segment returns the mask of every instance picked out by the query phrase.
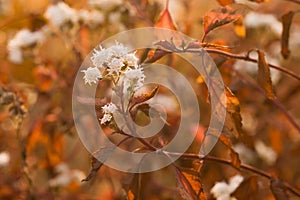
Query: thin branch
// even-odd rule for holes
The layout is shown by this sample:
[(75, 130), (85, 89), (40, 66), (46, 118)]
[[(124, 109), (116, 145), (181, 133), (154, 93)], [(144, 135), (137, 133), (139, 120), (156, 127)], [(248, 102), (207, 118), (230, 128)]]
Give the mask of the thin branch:
[(294, 2), (292, 3), (300, 4), (300, 0), (285, 0), (287, 1)]
[[(227, 165), (232, 167), (236, 169), (232, 164), (233, 163), (229, 160), (224, 159), (212, 156), (209, 156), (201, 157), (197, 154), (187, 153), (182, 154), (180, 153), (167, 152), (165, 151), (162, 153), (164, 153), (170, 156), (180, 156), (183, 158), (195, 159), (207, 161), (215, 162)], [(264, 177), (270, 180), (273, 179), (273, 176), (268, 173), (265, 172), (252, 166), (244, 164), (240, 164), (240, 169), (254, 173)], [(286, 189), (295, 195), (299, 197), (300, 197), (300, 193), (299, 190), (289, 184), (290, 183), (283, 182)]]
[[(286, 117), (295, 128), (300, 132), (300, 127), (299, 125), (292, 116), (281, 102), (277, 99), (268, 99), (271, 103), (277, 107)], [(236, 70), (232, 67), (229, 68), (234, 71), (236, 74), (240, 76), (242, 81), (246, 82), (256, 89), (261, 93), (265, 95), (265, 93), (263, 89), (259, 86), (257, 85), (255, 81), (254, 81), (249, 77), (245, 75), (237, 70)]]
[[(246, 55), (235, 54), (228, 52), (220, 50), (214, 49), (205, 49), (208, 53), (212, 53), (224, 56), (230, 58), (243, 60), (255, 63), (258, 63), (258, 60), (256, 59), (250, 58), (248, 54)], [(270, 67), (282, 72), (300, 81), (300, 76), (294, 72), (283, 67), (277, 66), (272, 64), (268, 64), (269, 66)]]

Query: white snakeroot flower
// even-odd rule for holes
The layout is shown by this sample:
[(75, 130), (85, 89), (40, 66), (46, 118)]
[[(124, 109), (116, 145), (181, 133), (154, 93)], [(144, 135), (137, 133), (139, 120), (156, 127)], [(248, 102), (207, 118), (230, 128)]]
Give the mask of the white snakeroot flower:
[(135, 54), (136, 53), (133, 53), (125, 55), (124, 59), (127, 65), (130, 66), (137, 68), (138, 66), (138, 59)]
[(264, 143), (260, 140), (259, 140), (255, 142), (254, 146), (257, 153), (259, 157), (263, 160), (268, 164), (271, 165), (275, 163), (277, 159), (277, 155), (275, 151), (270, 147), (269, 147)]
[(0, 167), (3, 166), (3, 167), (7, 166), (10, 161), (10, 154), (7, 152), (1, 152), (0, 155)]
[(106, 122), (110, 122), (112, 118), (112, 115), (110, 114), (104, 114), (102, 118), (101, 119), (101, 124), (105, 124)]
[(93, 6), (94, 7), (100, 8), (104, 10), (107, 10), (108, 11), (113, 9), (114, 8), (123, 4), (123, 0), (89, 0), (89, 5)]
[(97, 67), (101, 67), (109, 61), (113, 55), (111, 51), (108, 49), (103, 48), (100, 44), (99, 46), (99, 50), (95, 48), (91, 57), (91, 60), (94, 66)]
[(105, 17), (103, 13), (99, 11), (95, 10), (90, 11), (82, 9), (78, 11), (79, 18), (83, 23), (88, 25), (91, 26), (95, 26), (103, 23), (105, 19)]
[(119, 74), (121, 71), (122, 67), (124, 67), (125, 66), (124, 61), (122, 58), (113, 58), (109, 64), (108, 62), (108, 68), (109, 74)]
[(104, 113), (103, 117), (101, 119), (101, 124), (105, 124), (107, 122), (111, 121), (113, 113), (117, 110), (117, 106), (115, 104), (111, 103), (108, 104), (103, 106), (102, 109)]
[(216, 199), (217, 200), (236, 200), (236, 198), (235, 197), (231, 197), (231, 195), (239, 186), (243, 181), (244, 179), (242, 176), (238, 175), (235, 176), (230, 178), (229, 183), (224, 182), (224, 181), (216, 183), (211, 190), (211, 192)]
[(22, 52), (22, 48), (28, 47), (34, 44), (39, 43), (44, 41), (44, 35), (42, 31), (31, 32), (30, 30), (26, 29), (22, 29), (8, 42), (8, 46), (7, 47), (9, 55), (9, 60), (15, 63), (21, 63), (23, 60)]
[(90, 86), (92, 82), (93, 83), (97, 84), (98, 80), (102, 78), (102, 74), (100, 70), (98, 68), (94, 67), (90, 67), (86, 70), (82, 70), (81, 72), (83, 72), (85, 74), (83, 78), (85, 80), (85, 84), (87, 84), (87, 82)]
[(116, 44), (107, 49), (110, 51), (111, 51), (112, 55), (116, 57), (122, 57), (127, 55), (129, 51), (129, 48), (124, 46), (123, 44), (116, 42)]
[(129, 69), (124, 73), (123, 86), (123, 92), (125, 95), (128, 91), (128, 90), (132, 91), (132, 90), (134, 91), (143, 86), (143, 84), (145, 77), (144, 73), (142, 68), (139, 68), (135, 69)]
[(265, 14), (254, 12), (250, 12), (245, 16), (244, 21), (244, 23), (246, 27), (257, 28), (263, 26), (269, 26), (273, 32), (279, 36), (281, 35), (282, 31), (282, 23), (273, 15), (269, 14)]
[(60, 2), (54, 5), (50, 5), (47, 9), (44, 15), (53, 25), (57, 27), (61, 27), (63, 25), (68, 22), (73, 22), (71, 23), (75, 24), (78, 22), (78, 18), (77, 11), (68, 6), (67, 4), (63, 2)]
[(70, 169), (67, 164), (63, 163), (61, 163), (55, 167), (55, 171), (59, 174), (57, 176), (52, 179), (48, 180), (50, 181), (48, 182), (51, 187), (59, 187), (66, 186), (75, 181), (79, 183), (80, 183), (81, 180), (85, 178), (85, 174), (82, 171), (74, 169)]

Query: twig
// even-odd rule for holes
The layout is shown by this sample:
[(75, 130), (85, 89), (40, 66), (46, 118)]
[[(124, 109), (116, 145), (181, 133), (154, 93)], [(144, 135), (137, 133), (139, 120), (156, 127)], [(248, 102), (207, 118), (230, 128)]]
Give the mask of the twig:
[[(277, 99), (268, 99), (271, 103), (277, 107), (286, 117), (295, 128), (300, 132), (300, 127), (299, 125), (292, 116), (281, 102)], [(259, 91), (260, 93), (265, 94), (264, 90), (259, 86), (257, 85), (255, 81), (252, 80), (252, 79), (238, 71), (239, 70), (236, 70), (232, 67), (229, 68), (234, 71), (236, 74), (240, 76), (242, 81), (246, 82)]]
[[(232, 164), (232, 162), (228, 160), (212, 156), (209, 156), (201, 157), (197, 154), (187, 153), (182, 153), (184, 154), (178, 153), (168, 152), (164, 151), (163, 153), (164, 153), (170, 156), (180, 156), (183, 158), (197, 159), (200, 160), (215, 162), (227, 165), (232, 167), (236, 169)], [(273, 176), (268, 173), (265, 172), (252, 166), (244, 164), (240, 164), (240, 169), (254, 173), (266, 178), (270, 180), (273, 179)], [(289, 184), (290, 183), (283, 182), (286, 189), (295, 195), (299, 197), (300, 197), (300, 192), (294, 187)]]
[[(230, 58), (243, 60), (255, 63), (258, 63), (258, 60), (256, 59), (250, 58), (248, 54), (246, 55), (235, 54), (220, 50), (214, 49), (205, 49), (208, 53), (212, 53), (224, 56)], [(282, 72), (300, 81), (300, 76), (298, 75), (294, 72), (283, 67), (277, 66), (272, 64), (268, 64), (269, 66), (270, 67)]]
[(295, 3), (300, 4), (300, 0), (285, 0), (288, 1)]

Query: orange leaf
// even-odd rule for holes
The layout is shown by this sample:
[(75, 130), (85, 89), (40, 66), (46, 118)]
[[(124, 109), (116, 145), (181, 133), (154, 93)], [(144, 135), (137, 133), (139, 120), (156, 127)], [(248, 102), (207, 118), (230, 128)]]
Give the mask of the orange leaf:
[(224, 7), (223, 7), (216, 9), (215, 9), (207, 13), (206, 14), (204, 17), (204, 35), (206, 35), (211, 31), (216, 28), (222, 26), (226, 24), (231, 23), (238, 20), (241, 16), (241, 14), (238, 14), (237, 11), (232, 8), (228, 6)]
[(187, 173), (183, 172), (182, 172), (177, 168), (175, 168), (177, 184), (177, 187), (182, 197), (187, 200), (206, 200), (206, 196), (203, 191), (202, 185), (199, 180), (199, 178)]
[(238, 20), (234, 22), (234, 30), (237, 35), (243, 38), (245, 38), (246, 34), (246, 29), (243, 23), (243, 19), (241, 18), (239, 19)]
[(292, 21), (294, 14), (295, 13), (291, 11), (286, 14), (282, 16), (283, 29), (281, 41), (281, 52), (282, 56), (286, 59), (288, 58), (290, 54), (289, 45), (290, 29)]
[(253, 2), (260, 3), (269, 2), (271, 0), (248, 0)]
[(161, 28), (165, 28), (173, 30), (177, 30), (177, 29), (174, 23), (170, 13), (168, 9), (168, 2), (167, 0), (167, 4), (166, 8), (162, 13), (158, 21), (156, 22), (155, 27)]
[(130, 101), (131, 107), (129, 108), (131, 108), (137, 105), (138, 104), (143, 103), (148, 100), (154, 97), (158, 91), (158, 87), (159, 88), (157, 85), (156, 87), (147, 93), (144, 93), (139, 96), (134, 96)]
[(243, 137), (242, 124), (242, 120), (240, 112), (240, 105), (239, 101), (227, 86), (226, 88), (226, 109), (227, 113), (224, 126), (224, 131), (233, 134), (236, 138), (240, 138)]
[(258, 83), (265, 91), (268, 99), (276, 99), (276, 96), (273, 90), (272, 82), (270, 72), (269, 66), (266, 61), (264, 52), (258, 51), (259, 58), (258, 67)]
[(235, 3), (235, 1), (233, 0), (217, 0), (221, 6), (224, 6)]

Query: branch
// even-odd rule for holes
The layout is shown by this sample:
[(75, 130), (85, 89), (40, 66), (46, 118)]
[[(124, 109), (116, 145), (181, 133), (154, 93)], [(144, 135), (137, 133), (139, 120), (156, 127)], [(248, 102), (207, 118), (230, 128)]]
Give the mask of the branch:
[[(249, 57), (249, 54), (245, 55), (235, 54), (220, 50), (214, 49), (205, 49), (208, 53), (212, 53), (224, 56), (230, 58), (243, 60), (255, 63), (258, 63), (258, 60)], [(278, 66), (270, 64), (268, 64), (269, 66), (270, 67), (282, 72), (300, 81), (300, 76), (298, 75), (294, 72), (283, 67)]]
[[(216, 157), (212, 156), (209, 156), (201, 157), (197, 154), (187, 153), (182, 154), (180, 153), (167, 152), (165, 151), (162, 153), (164, 153), (170, 156), (180, 156), (180, 154), (182, 158), (186, 158), (202, 160), (207, 161), (215, 162), (227, 165), (232, 167), (236, 169), (232, 164), (232, 162), (231, 161)], [(240, 169), (254, 173), (264, 177), (270, 180), (273, 179), (273, 176), (261, 170), (249, 165), (243, 164), (241, 164)], [(288, 191), (289, 191), (300, 198), (300, 194), (299, 190), (289, 184), (290, 183), (283, 182), (284, 185)]]
[[(300, 132), (300, 127), (299, 125), (292, 116), (281, 102), (277, 99), (268, 99), (271, 103), (277, 107), (286, 117), (295, 128)], [(253, 87), (257, 89), (260, 93), (265, 94), (264, 90), (259, 86), (257, 85), (255, 81), (252, 80), (252, 79), (238, 71), (239, 70), (236, 70), (232, 67), (229, 68), (234, 71), (236, 74), (240, 76), (242, 81), (246, 82), (252, 86)]]
[(300, 0), (285, 0), (287, 1), (294, 2), (292, 3), (300, 4)]

